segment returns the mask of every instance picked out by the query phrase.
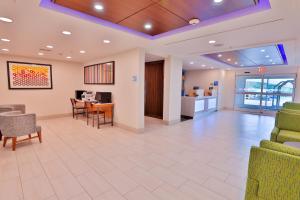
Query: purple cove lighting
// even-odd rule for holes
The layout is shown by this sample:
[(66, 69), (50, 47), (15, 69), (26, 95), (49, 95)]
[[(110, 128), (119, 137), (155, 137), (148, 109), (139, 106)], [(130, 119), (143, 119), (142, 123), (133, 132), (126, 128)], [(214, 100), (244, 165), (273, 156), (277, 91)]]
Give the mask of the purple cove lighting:
[(240, 10), (227, 14), (207, 20), (203, 21), (196, 25), (189, 25), (176, 29), (163, 33), (153, 36), (131, 29), (127, 27), (116, 24), (84, 13), (68, 8), (58, 5), (54, 3), (49, 0), (41, 0), (40, 5), (42, 7), (53, 10), (70, 15), (76, 17), (98, 24), (111, 28), (136, 35), (147, 39), (154, 40), (173, 35), (187, 31), (210, 25), (231, 19), (237, 18), (270, 9), (271, 7), (269, 0), (260, 0), (258, 5), (247, 8)]
[(288, 63), (287, 57), (285, 52), (283, 44), (278, 44), (277, 46), (278, 48), (284, 63), (284, 65), (287, 65)]

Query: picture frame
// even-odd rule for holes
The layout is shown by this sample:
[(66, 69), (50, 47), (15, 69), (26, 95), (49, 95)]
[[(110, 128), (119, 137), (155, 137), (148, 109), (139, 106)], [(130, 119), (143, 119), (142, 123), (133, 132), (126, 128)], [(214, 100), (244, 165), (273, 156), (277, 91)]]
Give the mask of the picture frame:
[(8, 88), (12, 90), (13, 89), (53, 89), (52, 72), (52, 65), (50, 64), (33, 63), (25, 62), (7, 61), (7, 68), (8, 84)]
[(108, 62), (100, 63), (87, 66), (84, 67), (84, 84), (97, 85), (114, 85), (115, 83), (115, 61), (110, 61)]

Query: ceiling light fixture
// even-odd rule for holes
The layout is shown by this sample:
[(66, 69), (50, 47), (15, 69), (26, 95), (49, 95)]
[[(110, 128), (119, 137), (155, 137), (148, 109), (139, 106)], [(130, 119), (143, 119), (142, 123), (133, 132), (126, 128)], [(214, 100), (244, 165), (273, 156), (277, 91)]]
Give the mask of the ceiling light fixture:
[(222, 54), (218, 54), (218, 56), (220, 59), (223, 55)]
[(145, 29), (150, 30), (152, 28), (152, 24), (148, 23), (147, 22), (144, 26)]
[(108, 44), (112, 41), (109, 40), (103, 40), (103, 43)]
[(61, 32), (65, 35), (70, 35), (73, 34), (69, 31), (63, 31)]
[(38, 54), (39, 56), (43, 56), (45, 54), (40, 52)]
[(244, 64), (239, 65), (242, 67), (244, 67)]
[(214, 67), (209, 68), (212, 69), (214, 69)]
[(51, 49), (55, 48), (51, 45), (47, 45), (46, 47), (50, 49)]
[(236, 65), (238, 65), (238, 62), (233, 63)]
[(10, 41), (9, 39), (2, 38), (1, 41), (7, 42), (11, 42)]
[(203, 67), (206, 67), (206, 65), (204, 64), (200, 65)]
[(82, 54), (87, 53), (83, 50), (81, 50), (80, 53)]
[(271, 59), (268, 61), (273, 62), (273, 60)]
[(2, 51), (8, 52), (10, 50), (8, 49), (2, 49)]
[(264, 49), (259, 50), (262, 52), (263, 52), (267, 51)]
[(210, 39), (209, 44), (215, 44), (217, 42), (215, 40), (211, 40)]
[(215, 1), (213, 2), (218, 4), (223, 2), (223, 0), (213, 0)]
[(14, 21), (12, 19), (4, 17), (0, 17), (0, 21), (2, 21), (7, 23), (11, 23)]
[(270, 58), (270, 56), (268, 55), (264, 56), (267, 58)]
[(192, 61), (189, 63), (192, 65), (194, 65), (194, 62)]
[(231, 58), (228, 58), (227, 61), (230, 62), (231, 60)]
[(97, 10), (102, 11), (104, 9), (103, 5), (99, 4), (94, 5), (94, 8)]
[(69, 59), (73, 58), (70, 56), (65, 57), (68, 59)]
[(189, 24), (191, 25), (195, 25), (201, 22), (200, 21), (198, 18), (193, 18), (189, 20)]

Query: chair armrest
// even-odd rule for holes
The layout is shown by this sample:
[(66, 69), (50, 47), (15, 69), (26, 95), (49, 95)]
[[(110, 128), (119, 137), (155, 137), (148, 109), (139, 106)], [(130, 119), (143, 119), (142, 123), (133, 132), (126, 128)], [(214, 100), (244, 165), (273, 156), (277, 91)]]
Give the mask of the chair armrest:
[(11, 113), (7, 113), (6, 115), (0, 115), (0, 128), (3, 136), (12, 137), (16, 137), (31, 134), (36, 132), (36, 114), (19, 114), (15, 112)]
[(280, 129), (278, 127), (274, 127), (271, 133), (271, 137), (270, 140), (276, 142), (277, 142), (277, 136), (279, 135)]
[(280, 152), (285, 153), (292, 155), (299, 156), (300, 158), (300, 149), (293, 147), (278, 143), (265, 140), (264, 140), (260, 142), (260, 147), (267, 149), (268, 149)]

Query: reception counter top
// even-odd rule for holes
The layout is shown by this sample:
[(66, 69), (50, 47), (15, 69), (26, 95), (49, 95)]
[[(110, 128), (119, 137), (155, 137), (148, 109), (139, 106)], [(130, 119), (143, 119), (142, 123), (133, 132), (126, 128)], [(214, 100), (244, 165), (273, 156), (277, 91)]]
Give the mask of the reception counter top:
[(189, 117), (194, 118), (198, 115), (204, 114), (212, 112), (217, 111), (217, 105), (218, 97), (216, 96), (210, 96), (196, 97), (184, 96), (183, 95), (181, 105), (182, 103), (181, 110), (181, 115)]

